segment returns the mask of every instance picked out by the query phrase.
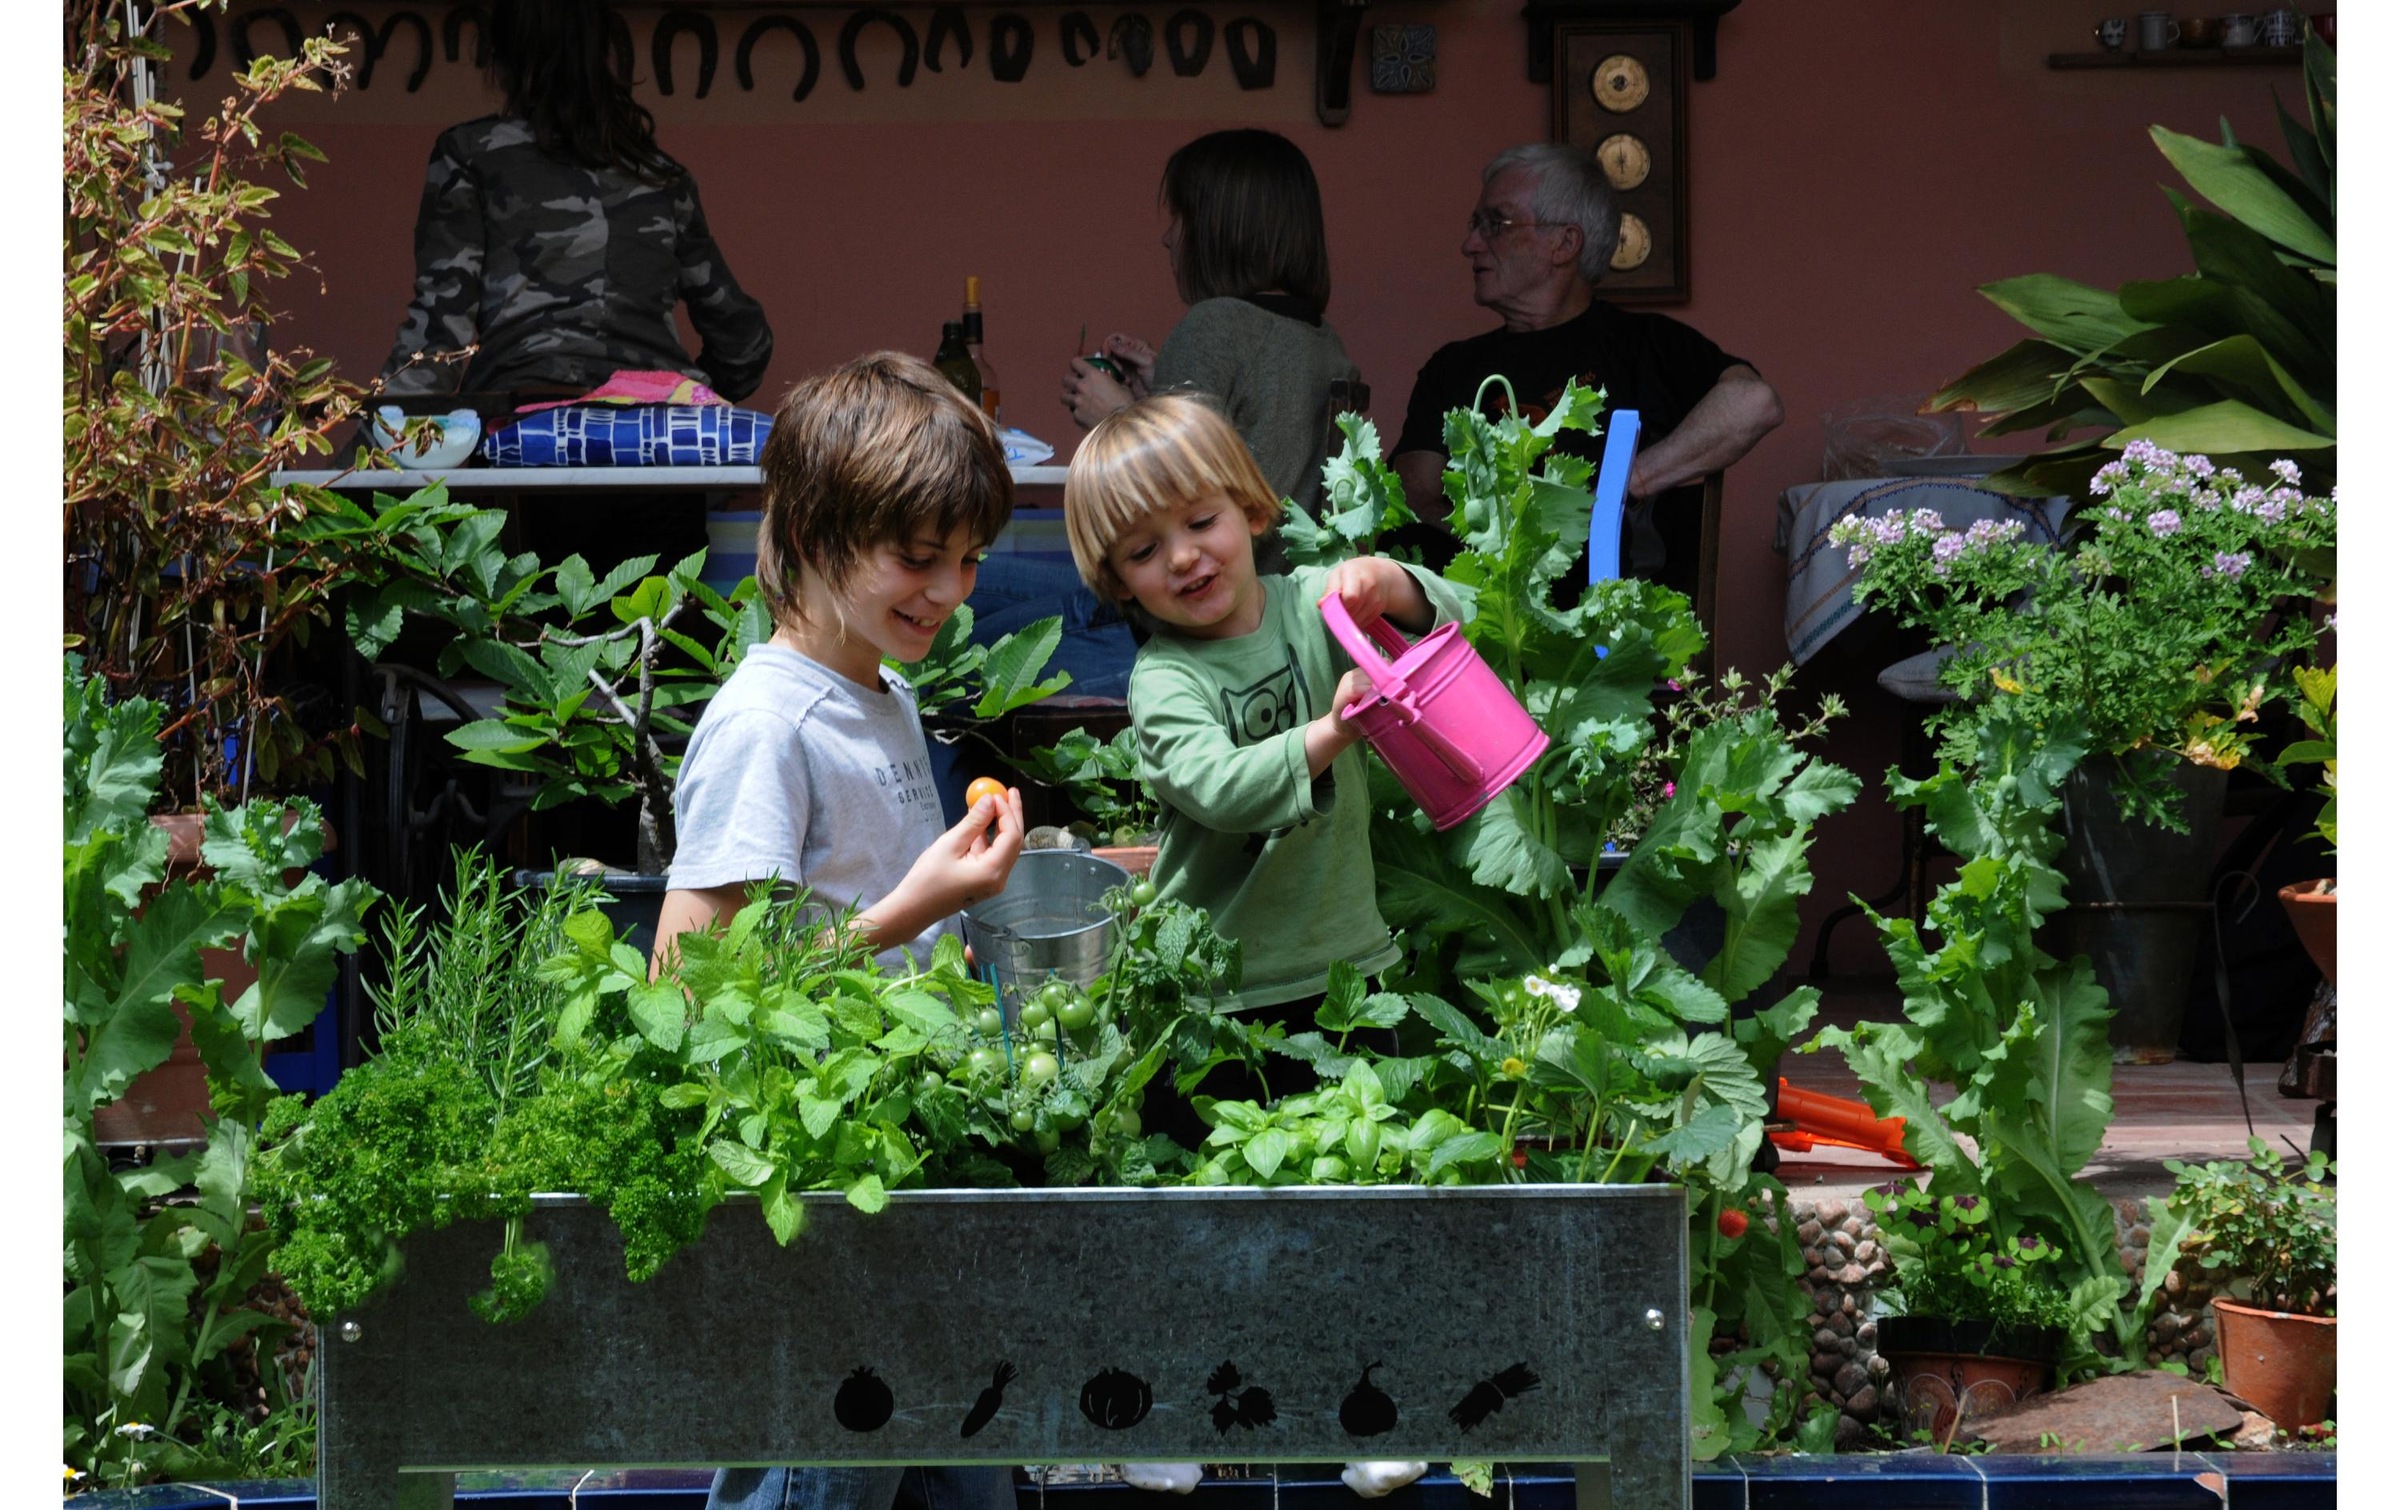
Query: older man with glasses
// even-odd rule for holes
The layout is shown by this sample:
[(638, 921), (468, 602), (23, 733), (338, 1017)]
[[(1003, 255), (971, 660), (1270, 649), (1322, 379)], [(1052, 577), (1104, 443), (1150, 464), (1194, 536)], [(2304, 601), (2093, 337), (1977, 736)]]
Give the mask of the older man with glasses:
[[(1687, 325), (1659, 314), (1622, 311), (1592, 293), (1616, 245), (1619, 214), (1603, 172), (1589, 156), (1565, 145), (1545, 143), (1511, 147), (1490, 161), (1461, 249), (1472, 267), (1475, 302), (1499, 314), (1502, 328), (1442, 347), (1420, 369), (1392, 458), (1413, 508), (1426, 520), (1447, 518), (1440, 480), (1445, 458), (1443, 413), (1473, 404), (1478, 386), (1495, 372), (1508, 378), (1521, 412), (1538, 417), (1556, 403), (1570, 377), (1605, 392), (1607, 409), (1639, 411), (1644, 444), (1633, 465), (1622, 558), (1625, 571), (1694, 593), (1698, 569), (1700, 480), (1739, 459), (1784, 418), (1781, 400), (1756, 370)], [(1601, 436), (1565, 432), (1558, 448), (1599, 461)], [(1485, 412), (1498, 416), (1505, 401), (1496, 386), (1485, 397)], [(1424, 539), (1438, 562), (1444, 536)]]

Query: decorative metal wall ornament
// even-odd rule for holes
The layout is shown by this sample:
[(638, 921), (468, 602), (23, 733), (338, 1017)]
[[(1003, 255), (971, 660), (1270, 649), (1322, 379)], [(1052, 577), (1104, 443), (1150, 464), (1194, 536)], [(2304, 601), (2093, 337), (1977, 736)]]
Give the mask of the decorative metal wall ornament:
[(461, 54), (461, 32), (464, 25), (473, 23), (476, 34), (476, 43), (471, 55), (473, 66), (481, 68), (488, 64), (490, 52), (488, 15), (480, 4), (460, 4), (452, 7), (445, 16), (442, 27), (443, 58), (446, 62), (457, 63)]
[(1621, 218), (1608, 272), (1594, 285), (1598, 295), (1617, 302), (1675, 303), (1690, 298), (1688, 194), (1688, 100), (1692, 38), (1689, 21), (1558, 22), (1554, 47), (1553, 138), (1592, 155), (1610, 182)]
[(1437, 43), (1436, 27), (1430, 23), (1372, 27), (1371, 32), (1370, 88), (1377, 93), (1428, 93), (1435, 87)]
[(326, 30), (347, 22), (358, 34), (360, 59), (356, 75), (357, 87), (363, 90), (370, 87), (375, 68), (387, 49), (394, 33), (404, 21), (414, 28), (419, 42), (417, 60), (404, 85), (406, 92), (416, 93), (429, 73), (433, 60), (433, 38), (431, 28), (423, 16), (411, 10), (394, 10), (379, 29), (356, 11), (340, 10), (326, 16)]
[[(1062, 55), (1070, 68), (1081, 68), (1093, 57), (1099, 55), (1101, 48), (1100, 38), (1087, 12), (1072, 9), (1061, 15), (1059, 24)], [(1077, 46), (1078, 36), (1084, 41), (1080, 53)]]
[(207, 9), (198, 9), (185, 13), (195, 30), (195, 49), (187, 77), (196, 80), (205, 75), (213, 64), (217, 48), (217, 34), (213, 15)]
[(270, 6), (249, 11), (231, 20), (234, 64), (237, 70), (246, 70), (260, 55), (251, 40), (251, 26), (261, 21), (274, 21), (285, 38), (287, 56), (296, 57), (302, 52), (302, 33), (298, 22), (289, 10), (279, 6)]
[(993, 76), (998, 82), (1013, 83), (1022, 81), (1031, 63), (1034, 46), (1034, 31), (1024, 16), (1011, 12), (999, 12), (990, 21), (988, 55)]
[[(1165, 46), (1172, 71), (1179, 77), (1198, 76), (1206, 68), (1215, 40), (1215, 22), (1202, 11), (1188, 8), (1170, 15), (1164, 30)], [(1188, 30), (1193, 39), (1187, 47), (1184, 39)]]
[(924, 62), (928, 70), (937, 73), (942, 71), (940, 56), (942, 38), (947, 34), (954, 38), (957, 61), (962, 69), (972, 61), (973, 45), (963, 8), (955, 3), (936, 6), (930, 17), (925, 44)]
[(1137, 78), (1144, 76), (1152, 65), (1154, 54), (1154, 32), (1148, 16), (1138, 13), (1121, 14), (1112, 24), (1108, 40), (1108, 56), (1113, 59), (1120, 57), (1120, 49), (1130, 72)]
[(718, 40), (714, 20), (704, 13), (686, 10), (669, 10), (660, 17), (654, 28), (651, 40), (651, 58), (657, 87), (663, 96), (673, 96), (673, 43), (678, 34), (687, 32), (698, 38), (700, 49), (698, 78), (693, 98), (699, 99), (707, 97), (718, 61)]
[(1272, 87), (1276, 73), (1277, 41), (1275, 31), (1257, 17), (1240, 17), (1226, 23), (1224, 38), (1233, 73), (1239, 87), (1246, 91)]
[(866, 85), (856, 48), (858, 37), (867, 25), (877, 23), (888, 25), (902, 41), (902, 55), (896, 78), (898, 87), (905, 89), (913, 84), (919, 61), (919, 44), (913, 26), (896, 11), (875, 7), (854, 11), (842, 26), (837, 43), (838, 60), (846, 81), (854, 91), (863, 91)]
[(771, 14), (753, 21), (745, 30), (737, 44), (735, 62), (737, 82), (744, 91), (755, 88), (751, 58), (754, 47), (770, 31), (785, 31), (797, 40), (803, 52), (803, 69), (790, 97), (795, 103), (805, 100), (819, 79), (821, 64), (820, 50), (812, 32), (803, 21), (787, 15)]

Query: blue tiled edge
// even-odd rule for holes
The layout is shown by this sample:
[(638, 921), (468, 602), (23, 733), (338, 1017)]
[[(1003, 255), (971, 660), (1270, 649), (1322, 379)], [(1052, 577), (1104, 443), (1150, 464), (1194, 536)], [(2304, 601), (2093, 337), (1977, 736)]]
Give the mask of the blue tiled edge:
[[(2095, 1510), (2331, 1510), (2336, 1501), (2336, 1453), (2241, 1454), (2159, 1453), (2107, 1456), (1943, 1456), (1920, 1452), (1735, 1458), (1694, 1467), (1692, 1510)], [(1380, 1502), (1380, 1510), (1574, 1510), (1572, 1471), (1565, 1465), (1525, 1465), (1496, 1477), (1493, 1499), (1479, 1499), (1447, 1474), (1434, 1473)], [(1263, 1478), (1206, 1480), (1187, 1502), (1196, 1510), (1362, 1510), (1363, 1503), (1338, 1481), (1338, 1465), (1288, 1465), (1277, 1483)], [(706, 1471), (635, 1469), (583, 1488), (578, 1502), (592, 1510), (701, 1510), (708, 1480)], [(458, 1499), (498, 1510), (565, 1510), (574, 1474), (470, 1475)], [(1018, 1510), (1046, 1510), (1054, 1497), (1062, 1510), (1168, 1510), (1176, 1501), (1111, 1483), (1022, 1484)], [(178, 1484), (70, 1498), (63, 1510), (222, 1510), (225, 1500)], [(219, 1484), (250, 1510), (315, 1510), (313, 1481)]]

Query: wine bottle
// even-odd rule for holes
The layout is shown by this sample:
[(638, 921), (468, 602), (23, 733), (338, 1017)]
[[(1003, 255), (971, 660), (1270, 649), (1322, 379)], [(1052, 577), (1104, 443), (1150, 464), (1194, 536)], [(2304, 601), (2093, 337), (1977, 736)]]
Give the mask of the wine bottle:
[(966, 346), (963, 321), (944, 321), (941, 340), (932, 364), (972, 402), (980, 407), (982, 401), (981, 384), (975, 363)]
[(982, 408), (987, 417), (998, 423), (1000, 410), (1000, 387), (994, 370), (985, 353), (979, 276), (967, 274), (963, 320), (965, 345), (978, 374)]

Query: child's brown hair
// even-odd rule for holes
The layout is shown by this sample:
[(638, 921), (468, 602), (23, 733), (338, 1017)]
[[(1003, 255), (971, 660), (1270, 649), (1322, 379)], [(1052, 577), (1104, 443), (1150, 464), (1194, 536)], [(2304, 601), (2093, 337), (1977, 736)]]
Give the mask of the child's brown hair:
[(1104, 599), (1121, 599), (1128, 591), (1107, 559), (1110, 549), (1139, 522), (1153, 514), (1220, 490), (1233, 500), (1254, 527), (1272, 526), (1282, 505), (1233, 425), (1207, 401), (1189, 394), (1165, 394), (1142, 399), (1102, 419), (1082, 442), (1070, 465), (1064, 491), (1065, 524), (1074, 560), (1085, 582)]
[(861, 356), (794, 386), (782, 401), (760, 460), (765, 511), (759, 528), (756, 576), (763, 596), (779, 625), (800, 621), (802, 567), (838, 591), (867, 551), (929, 532), (946, 538), (964, 525), (986, 543), (996, 537), (1014, 509), (1014, 489), (1005, 454), (990, 421), (926, 361), (888, 350)]

